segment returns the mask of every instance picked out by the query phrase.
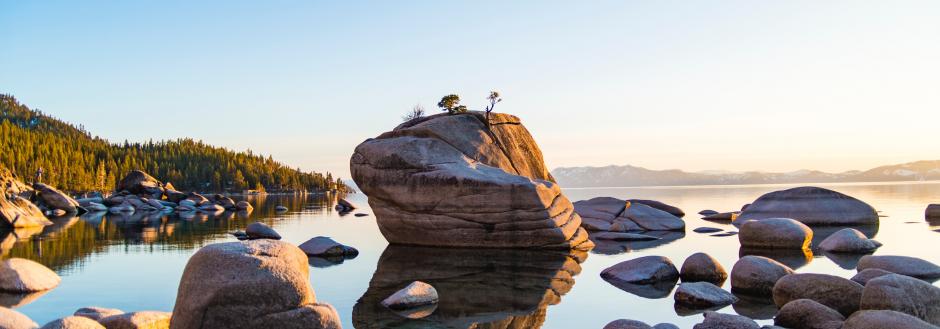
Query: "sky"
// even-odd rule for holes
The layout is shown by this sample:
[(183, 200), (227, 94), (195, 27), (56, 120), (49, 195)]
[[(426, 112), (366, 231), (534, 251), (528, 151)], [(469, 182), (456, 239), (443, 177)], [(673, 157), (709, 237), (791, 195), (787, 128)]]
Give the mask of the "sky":
[(157, 140), (190, 137), (236, 150), (252, 150), (305, 170), (329, 171), (348, 178), (348, 161), (356, 144), (393, 128), (416, 103), (433, 113), (441, 96), (456, 92), (471, 109), (482, 109), (489, 90), (500, 90), (504, 99), (495, 110), (518, 115), (538, 141), (550, 168), (569, 166), (637, 165), (653, 169), (787, 171), (801, 169), (840, 171), (940, 157), (940, 1), (752, 1), (270, 1), (0, 1), (0, 93), (14, 94), (20, 101), (115, 142)]

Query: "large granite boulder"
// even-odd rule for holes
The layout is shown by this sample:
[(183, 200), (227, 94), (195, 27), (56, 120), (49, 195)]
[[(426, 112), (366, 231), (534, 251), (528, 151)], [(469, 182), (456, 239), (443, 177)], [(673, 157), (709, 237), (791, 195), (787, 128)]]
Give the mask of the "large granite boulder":
[(777, 281), (773, 289), (773, 300), (779, 308), (794, 300), (801, 299), (810, 299), (838, 311), (844, 316), (848, 316), (859, 309), (859, 304), (862, 294), (863, 286), (851, 280), (836, 276), (826, 274), (806, 273), (786, 275)]
[(871, 279), (864, 287), (861, 297), (860, 308), (864, 310), (893, 310), (912, 315), (930, 323), (940, 326), (940, 288), (918, 279), (898, 274), (890, 274)]
[(269, 239), (213, 244), (204, 247), (194, 254), (187, 263), (180, 284), (170, 327), (179, 329), (190, 328), (340, 328), (339, 317), (331, 305), (317, 302), (309, 281), (309, 268), (307, 256), (297, 247), (288, 243)]
[(151, 196), (158, 195), (162, 195), (165, 191), (163, 183), (143, 171), (137, 170), (132, 170), (122, 179), (118, 182), (116, 191), (127, 191), (133, 194), (140, 195), (146, 195)]
[(906, 329), (936, 329), (940, 328), (908, 314), (890, 310), (862, 310), (851, 315), (843, 324), (842, 329), (885, 329), (889, 328)]
[(809, 249), (813, 235), (813, 230), (801, 222), (787, 218), (767, 218), (769, 219), (744, 221), (740, 226), (738, 238), (742, 247), (749, 248), (792, 249)]
[(352, 177), (361, 190), (369, 197), (368, 201), (375, 214), (380, 231), (390, 243), (432, 246), (585, 249), (593, 247), (571, 203), (563, 194), (544, 164), (541, 152), (531, 135), (516, 117), (498, 113), (490, 114), (489, 125), (481, 112), (471, 112), (457, 115), (440, 114), (410, 121), (357, 146), (350, 161)]
[(722, 285), (729, 275), (721, 264), (714, 258), (707, 254), (699, 252), (688, 257), (682, 264), (680, 272), (680, 277), (683, 282), (699, 282), (699, 281), (712, 283), (716, 285)]
[(853, 225), (876, 224), (880, 221), (877, 212), (869, 205), (859, 200), (835, 191), (817, 187), (798, 187), (785, 190), (768, 193), (760, 197), (742, 212), (735, 220), (739, 221), (750, 220), (760, 220), (770, 218), (791, 218), (808, 225)]
[(940, 266), (928, 261), (919, 258), (907, 256), (885, 255), (865, 255), (858, 262), (857, 270), (860, 271), (871, 268), (880, 269), (894, 273), (913, 277), (921, 279), (932, 280), (940, 278)]
[(730, 275), (732, 291), (738, 293), (762, 296), (768, 296), (772, 294), (774, 286), (779, 279), (794, 272), (791, 268), (772, 259), (761, 256), (743, 256), (734, 264)]
[(38, 324), (25, 315), (14, 310), (0, 306), (0, 328), (5, 329), (34, 329), (39, 327)]
[(34, 183), (33, 187), (35, 191), (37, 200), (49, 209), (56, 209), (63, 210), (69, 213), (77, 213), (81, 207), (78, 202), (66, 194), (48, 185), (40, 183)]
[(49, 290), (56, 287), (62, 280), (55, 272), (43, 265), (31, 260), (22, 258), (10, 258), (0, 262), (0, 291), (19, 293), (25, 293)]
[(0, 192), (0, 227), (10, 227), (14, 228), (33, 227), (39, 227), (53, 224), (47, 219), (39, 208), (26, 199), (18, 195), (4, 194)]
[(607, 281), (614, 283), (645, 284), (650, 284), (662, 281), (675, 281), (679, 276), (679, 272), (674, 265), (668, 258), (660, 256), (646, 256), (625, 261), (614, 265), (603, 270), (599, 275)]

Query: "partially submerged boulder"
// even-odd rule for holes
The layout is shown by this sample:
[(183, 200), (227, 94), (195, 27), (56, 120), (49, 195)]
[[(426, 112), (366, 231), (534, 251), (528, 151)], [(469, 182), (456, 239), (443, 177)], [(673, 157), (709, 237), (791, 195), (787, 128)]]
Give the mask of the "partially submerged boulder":
[(707, 308), (729, 305), (739, 300), (734, 295), (709, 282), (683, 282), (678, 287), (674, 295), (675, 303), (683, 305), (698, 308)]
[(925, 210), (925, 219), (929, 221), (935, 221), (940, 220), (940, 204), (929, 204)]
[(789, 302), (782, 307), (777, 315), (774, 319), (774, 324), (780, 326), (790, 328), (823, 329), (837, 329), (841, 327), (845, 317), (837, 311), (815, 301), (810, 299), (798, 299)]
[(628, 319), (619, 319), (606, 324), (602, 329), (653, 329), (653, 327), (641, 321), (634, 320)]
[(694, 325), (693, 329), (759, 329), (760, 327), (755, 321), (743, 316), (731, 314), (725, 314), (709, 311), (704, 313), (704, 319), (702, 323)]
[(0, 262), (0, 291), (19, 293), (24, 293), (48, 290), (54, 288), (61, 282), (61, 278), (54, 272), (43, 265), (31, 260), (22, 258), (10, 258)]
[(87, 317), (73, 316), (70, 316), (61, 318), (48, 323), (41, 327), (40, 329), (105, 329), (105, 327), (98, 322)]
[(790, 249), (808, 249), (812, 240), (813, 234), (812, 229), (796, 220), (785, 218), (770, 218), (761, 220), (753, 220), (745, 221), (741, 224), (738, 237), (742, 247), (749, 248)]
[(190, 328), (337, 328), (341, 326), (335, 310), (328, 304), (317, 302), (309, 281), (309, 269), (307, 257), (299, 248), (288, 243), (275, 240), (263, 239), (240, 242), (219, 243), (205, 246), (194, 254), (187, 263), (181, 280), (170, 326), (177, 329)]
[(610, 282), (615, 283), (649, 284), (661, 281), (674, 281), (679, 278), (679, 273), (675, 266), (668, 258), (660, 256), (646, 256), (622, 262), (607, 268), (600, 273), (601, 277)]
[(337, 242), (329, 237), (319, 236), (310, 239), (298, 246), (303, 252), (309, 256), (330, 257), (336, 257), (340, 256), (347, 257), (354, 257), (360, 252), (354, 248)]
[(261, 222), (255, 222), (247, 225), (245, 232), (248, 239), (267, 239), (280, 240), (281, 236), (274, 229), (267, 225)]
[(880, 269), (898, 274), (905, 275), (921, 279), (930, 280), (935, 280), (940, 278), (940, 266), (919, 258), (906, 256), (884, 255), (866, 255), (859, 260), (857, 269), (860, 271), (871, 268)]
[(382, 301), (382, 305), (394, 310), (402, 310), (426, 306), (438, 303), (439, 299), (438, 293), (434, 287), (426, 283), (419, 281), (415, 281), (398, 291)]
[(752, 220), (761, 220), (769, 218), (791, 218), (799, 221), (807, 225), (853, 225), (876, 224), (880, 221), (877, 212), (869, 205), (859, 200), (835, 191), (817, 187), (799, 187), (765, 194), (755, 201), (734, 220), (738, 221)]
[(688, 257), (682, 264), (680, 272), (680, 277), (683, 282), (695, 282), (700, 281), (709, 282), (719, 286), (727, 279), (728, 275), (723, 266), (714, 258), (707, 254), (699, 252)]
[(685, 222), (675, 215), (662, 209), (671, 210), (675, 212), (682, 212), (660, 202), (651, 200), (633, 200), (629, 201), (608, 197), (598, 197), (592, 199), (579, 201), (574, 203), (575, 210), (582, 218), (582, 226), (589, 230), (626, 232), (633, 231), (676, 231), (685, 229)]
[(916, 317), (900, 312), (889, 310), (863, 310), (853, 313), (843, 324), (842, 329), (884, 329), (888, 328), (919, 329), (935, 329), (939, 328)]
[(873, 252), (883, 244), (869, 238), (861, 232), (852, 228), (846, 228), (836, 232), (825, 239), (819, 244), (819, 248), (824, 251), (839, 253), (869, 253)]
[(685, 213), (679, 208), (656, 200), (634, 199), (629, 199), (628, 202), (635, 203), (643, 204), (648, 206), (671, 214), (677, 217), (684, 217)]
[(432, 246), (585, 249), (592, 247), (587, 234), (580, 226), (581, 220), (543, 163), (541, 152), (530, 134), (515, 116), (497, 113), (490, 114), (488, 124), (482, 112), (470, 112), (456, 115), (440, 114), (410, 121), (357, 146), (350, 162), (352, 177), (366, 195), (382, 234), (390, 243)]
[[(97, 321), (107, 329), (164, 329), (169, 327), (171, 322), (171, 313), (167, 312), (151, 311), (140, 311), (125, 313), (109, 316)], [(228, 327), (237, 327), (230, 324)]]
[(739, 259), (732, 268), (730, 277), (732, 290), (733, 292), (761, 296), (768, 296), (772, 294), (774, 286), (780, 278), (795, 272), (785, 265), (767, 257), (759, 256), (744, 256)]
[(96, 321), (109, 316), (122, 314), (126, 312), (119, 309), (108, 308), (93, 306), (88, 307), (84, 307), (77, 310), (72, 314), (75, 316), (85, 317)]

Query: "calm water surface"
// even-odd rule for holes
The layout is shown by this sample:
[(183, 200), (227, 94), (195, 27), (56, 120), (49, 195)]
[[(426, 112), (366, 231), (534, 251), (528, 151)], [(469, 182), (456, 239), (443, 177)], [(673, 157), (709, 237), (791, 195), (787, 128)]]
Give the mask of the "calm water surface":
[[(573, 201), (600, 196), (656, 199), (682, 208), (686, 212), (687, 232), (664, 234), (664, 239), (653, 243), (602, 243), (591, 253), (568, 255), (555, 252), (445, 249), (389, 246), (379, 232), (363, 194), (348, 197), (370, 217), (341, 216), (332, 210), (333, 199), (322, 196), (294, 197), (278, 196), (250, 199), (256, 209), (247, 219), (227, 213), (219, 216), (180, 218), (173, 216), (90, 216), (55, 220), (55, 225), (32, 231), (0, 232), (1, 257), (27, 257), (49, 266), (63, 278), (60, 286), (46, 293), (26, 296), (0, 295), (0, 305), (13, 306), (41, 324), (72, 313), (78, 308), (93, 305), (131, 310), (172, 310), (185, 261), (202, 245), (236, 240), (226, 232), (242, 229), (252, 221), (264, 221), (279, 231), (286, 241), (299, 244), (314, 236), (325, 235), (360, 249), (359, 257), (338, 264), (311, 259), (311, 282), (319, 299), (337, 307), (346, 328), (421, 327), (466, 328), (478, 323), (488, 323), (487, 328), (539, 326), (543, 328), (599, 328), (610, 321), (624, 317), (651, 323), (670, 322), (687, 329), (702, 319), (700, 312), (674, 308), (671, 286), (624, 291), (600, 279), (600, 270), (622, 261), (646, 255), (668, 256), (679, 266), (688, 255), (703, 250), (716, 258), (729, 270), (742, 253), (736, 237), (715, 237), (690, 231), (696, 227), (708, 226), (737, 231), (732, 225), (702, 221), (696, 213), (704, 208), (722, 211), (736, 210), (764, 193), (791, 187), (787, 185), (747, 186), (569, 189), (565, 193)], [(885, 244), (875, 254), (916, 256), (940, 264), (940, 254), (931, 247), (940, 242), (940, 223), (926, 223), (923, 214), (926, 204), (940, 202), (940, 183), (818, 185), (852, 195), (874, 206), (883, 216), (880, 226), (858, 228)], [(430, 317), (412, 322), (377, 305), (379, 300), (417, 278), (434, 284), (440, 292), (442, 302)], [(857, 257), (816, 254), (768, 254), (803, 273), (826, 273), (847, 277), (854, 276)], [(770, 324), (775, 309), (770, 301), (746, 299), (719, 311), (740, 313)], [(289, 213), (277, 214), (273, 209), (278, 204), (291, 208)], [(834, 231), (816, 228), (817, 237)], [(579, 265), (572, 259), (587, 259)]]

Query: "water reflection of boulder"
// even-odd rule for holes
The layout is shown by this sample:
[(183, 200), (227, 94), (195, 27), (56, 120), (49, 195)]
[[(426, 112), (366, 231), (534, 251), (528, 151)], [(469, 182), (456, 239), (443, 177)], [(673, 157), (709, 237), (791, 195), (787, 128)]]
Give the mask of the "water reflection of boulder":
[[(581, 272), (580, 262), (587, 256), (583, 252), (567, 253), (561, 251), (488, 249), (459, 249), (390, 245), (383, 253), (367, 290), (354, 307), (352, 320), (355, 328), (539, 328), (544, 321), (547, 307), (560, 302), (560, 298), (574, 286), (573, 277)], [(379, 304), (382, 300), (414, 281), (423, 281), (435, 287), (440, 297), (437, 308), (432, 314), (420, 319), (408, 319)]]
[(0, 229), (0, 256), (5, 258), (14, 247), (18, 241), (29, 241), (32, 236), (39, 234), (43, 231), (44, 226), (32, 226), (13, 229)]
[(738, 301), (732, 304), (733, 308), (737, 314), (742, 315), (757, 320), (766, 320), (773, 319), (779, 311), (771, 296), (757, 296), (735, 293), (735, 296), (738, 297)]
[(36, 292), (24, 293), (18, 293), (0, 292), (0, 306), (12, 309), (24, 306), (34, 301), (40, 297), (51, 291), (51, 289)]
[(741, 247), (739, 250), (739, 257), (742, 257), (750, 255), (766, 257), (777, 261), (795, 270), (808, 264), (813, 261), (813, 253), (811, 250), (795, 249), (775, 249), (749, 248)]
[(678, 277), (674, 280), (657, 281), (657, 282), (650, 284), (635, 284), (619, 282), (615, 282), (607, 281), (612, 285), (622, 290), (638, 296), (649, 299), (662, 299), (670, 296), (678, 281)]
[(595, 244), (595, 248), (591, 251), (597, 254), (612, 255), (654, 248), (671, 243), (685, 237), (685, 231), (646, 231), (641, 234), (653, 236), (660, 238), (659, 240), (641, 241), (622, 241), (595, 239), (591, 239)]
[(860, 253), (836, 253), (832, 252), (822, 251), (820, 253), (829, 259), (834, 263), (840, 267), (847, 270), (852, 270), (857, 268), (860, 258), (868, 254)]

